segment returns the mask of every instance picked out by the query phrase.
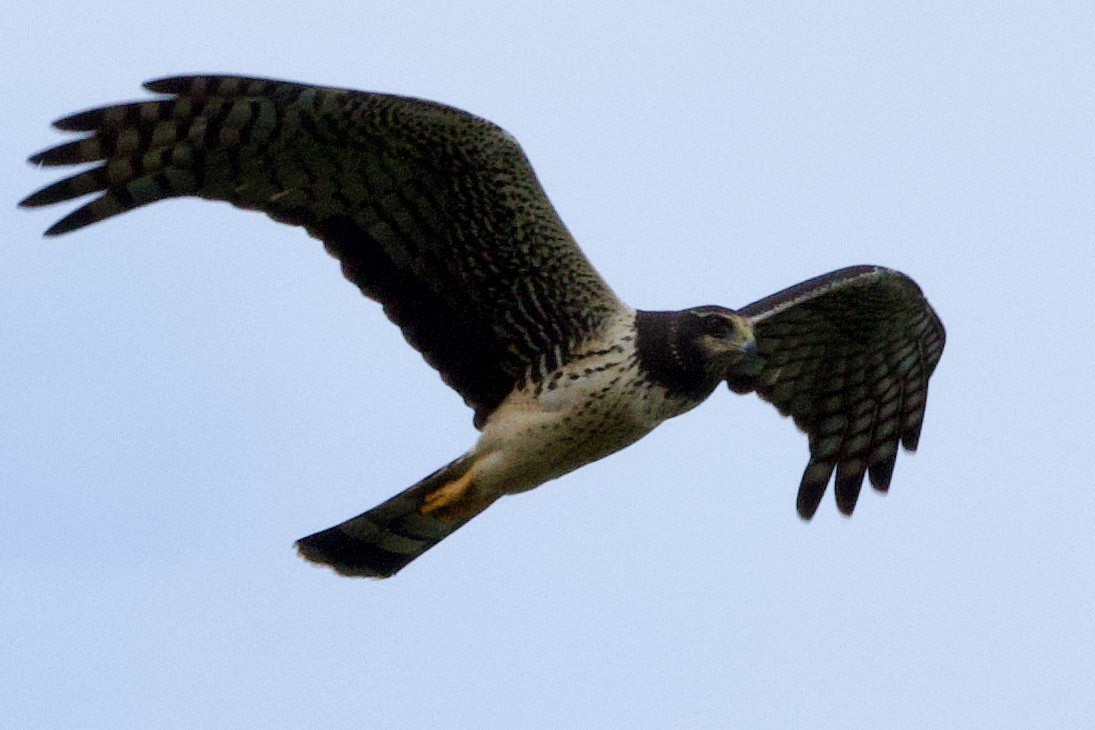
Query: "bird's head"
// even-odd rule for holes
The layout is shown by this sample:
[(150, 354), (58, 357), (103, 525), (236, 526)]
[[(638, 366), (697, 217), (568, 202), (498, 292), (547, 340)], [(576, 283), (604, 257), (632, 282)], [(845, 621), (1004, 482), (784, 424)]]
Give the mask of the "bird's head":
[(682, 339), (689, 343), (700, 355), (710, 376), (715, 380), (726, 380), (731, 389), (741, 392), (751, 390), (762, 365), (751, 321), (730, 309), (713, 305), (708, 305), (685, 310), (681, 325)]

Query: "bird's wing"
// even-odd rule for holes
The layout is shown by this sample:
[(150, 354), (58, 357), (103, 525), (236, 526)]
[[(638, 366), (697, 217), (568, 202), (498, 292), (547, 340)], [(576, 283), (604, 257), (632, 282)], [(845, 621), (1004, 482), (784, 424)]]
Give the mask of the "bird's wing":
[(55, 121), (57, 129), (91, 134), (32, 156), (30, 162), (43, 165), (100, 164), (44, 188), (21, 202), (25, 206), (42, 206), (94, 193), (99, 196), (62, 219), (46, 232), (62, 234), (161, 199), (186, 195), (224, 201), (306, 228), (341, 262), (344, 275), (383, 307), (408, 340), (475, 411), (478, 426), (520, 381), (551, 371), (577, 345), (594, 335), (621, 303), (578, 248), (546, 196), (518, 143), (497, 125), (453, 108), (417, 99), (268, 80), (221, 76), (161, 78), (144, 86), (169, 98), (108, 106)]
[(946, 338), (943, 325), (913, 280), (896, 271), (877, 266), (856, 266), (835, 271), (802, 283), (744, 307), (738, 312), (751, 320), (763, 367), (756, 381), (733, 389), (743, 392), (753, 389), (809, 435), (810, 459), (801, 482), (796, 505), (802, 518), (814, 515), (835, 468), (836, 504), (844, 514), (852, 514), (866, 472), (876, 490), (888, 490), (899, 443), (908, 451), (916, 450), (924, 416), (929, 378), (941, 356)]

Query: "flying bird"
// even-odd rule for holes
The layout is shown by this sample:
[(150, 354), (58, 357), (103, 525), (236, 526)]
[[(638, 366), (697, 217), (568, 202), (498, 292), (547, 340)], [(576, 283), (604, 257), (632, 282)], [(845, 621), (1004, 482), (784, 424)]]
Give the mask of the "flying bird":
[(876, 490), (888, 490), (899, 446), (915, 451), (922, 427), (929, 381), (944, 348), (944, 327), (916, 284), (902, 273), (879, 266), (855, 266), (824, 274), (736, 310), (710, 305), (675, 311), (638, 311), (619, 299), (583, 254), (554, 210), (515, 138), (484, 119), (442, 104), (413, 98), (236, 76), (179, 76), (145, 83), (159, 98), (89, 110), (55, 121), (55, 128), (84, 136), (36, 154), (29, 161), (47, 166), (97, 163), (28, 196), (20, 205), (34, 207), (97, 195), (48, 229), (47, 235), (63, 234), (159, 200), (186, 195), (227, 202), (306, 229), (339, 261), (345, 277), (382, 306), (386, 315), (473, 411), (479, 437), (470, 450), (401, 493), (357, 517), (297, 541), (300, 555), (347, 575), (390, 577), (505, 495), (531, 489), (631, 445), (664, 421), (698, 406), (723, 382), (739, 395), (755, 391), (808, 435), (810, 457), (798, 489), (797, 511), (806, 520), (814, 514), (831, 479), (839, 511), (851, 515), (866, 474)]

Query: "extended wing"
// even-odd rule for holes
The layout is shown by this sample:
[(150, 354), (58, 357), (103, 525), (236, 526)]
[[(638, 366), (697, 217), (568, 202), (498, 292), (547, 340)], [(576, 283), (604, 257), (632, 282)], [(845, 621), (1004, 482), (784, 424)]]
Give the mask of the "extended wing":
[(882, 492), (889, 488), (899, 443), (908, 451), (916, 450), (924, 416), (929, 378), (942, 355), (945, 339), (944, 327), (917, 285), (904, 274), (878, 266), (857, 266), (835, 271), (802, 283), (742, 308), (739, 313), (751, 319), (764, 366), (754, 386), (757, 393), (793, 419), (809, 437), (810, 459), (802, 478), (796, 503), (800, 516), (809, 519), (815, 512), (834, 471), (837, 505), (844, 514), (852, 514), (866, 472), (873, 486)]
[(621, 304), (575, 244), (541, 188), (528, 161), (512, 137), (490, 122), (444, 105), (404, 97), (230, 76), (195, 76), (155, 80), (145, 86), (170, 98), (104, 107), (58, 120), (57, 129), (91, 134), (32, 156), (31, 162), (47, 165), (102, 163), (41, 190), (21, 202), (25, 206), (41, 206), (96, 193), (100, 195), (55, 224), (47, 234), (61, 234), (164, 198), (191, 196), (224, 201), (306, 229), (340, 260), (346, 277), (382, 306), (408, 340), (475, 411), (478, 426), (520, 380), (549, 371), (580, 343), (592, 336)]

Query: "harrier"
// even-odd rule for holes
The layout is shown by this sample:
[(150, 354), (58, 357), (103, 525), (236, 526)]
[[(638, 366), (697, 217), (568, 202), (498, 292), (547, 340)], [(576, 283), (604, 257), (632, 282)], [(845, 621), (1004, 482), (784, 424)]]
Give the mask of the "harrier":
[(798, 490), (797, 513), (809, 520), (832, 479), (839, 511), (852, 513), (865, 475), (876, 490), (888, 490), (899, 445), (916, 450), (931, 376), (944, 348), (944, 328), (917, 285), (907, 275), (879, 266), (854, 266), (820, 276), (736, 310), (707, 305), (676, 311), (637, 311), (619, 299), (587, 260), (558, 217), (514, 137), (490, 122), (451, 107), (414, 98), (232, 76), (185, 76), (152, 81), (145, 88), (166, 97), (85, 111), (54, 122), (57, 129), (88, 134), (30, 157), (41, 166), (99, 163), (36, 192), (20, 204), (33, 208), (96, 193), (96, 197), (49, 228), (46, 235), (60, 235), (161, 199), (190, 195), (230, 203), (306, 229), (340, 262), (345, 277), (378, 303), (411, 343), (473, 410), (479, 438), (469, 451), (396, 496), (355, 518), (297, 541), (302, 556), (348, 575), (390, 577), (506, 494), (529, 490), (626, 447), (667, 419), (696, 407), (723, 381), (736, 393), (756, 392), (808, 434), (810, 456)]

